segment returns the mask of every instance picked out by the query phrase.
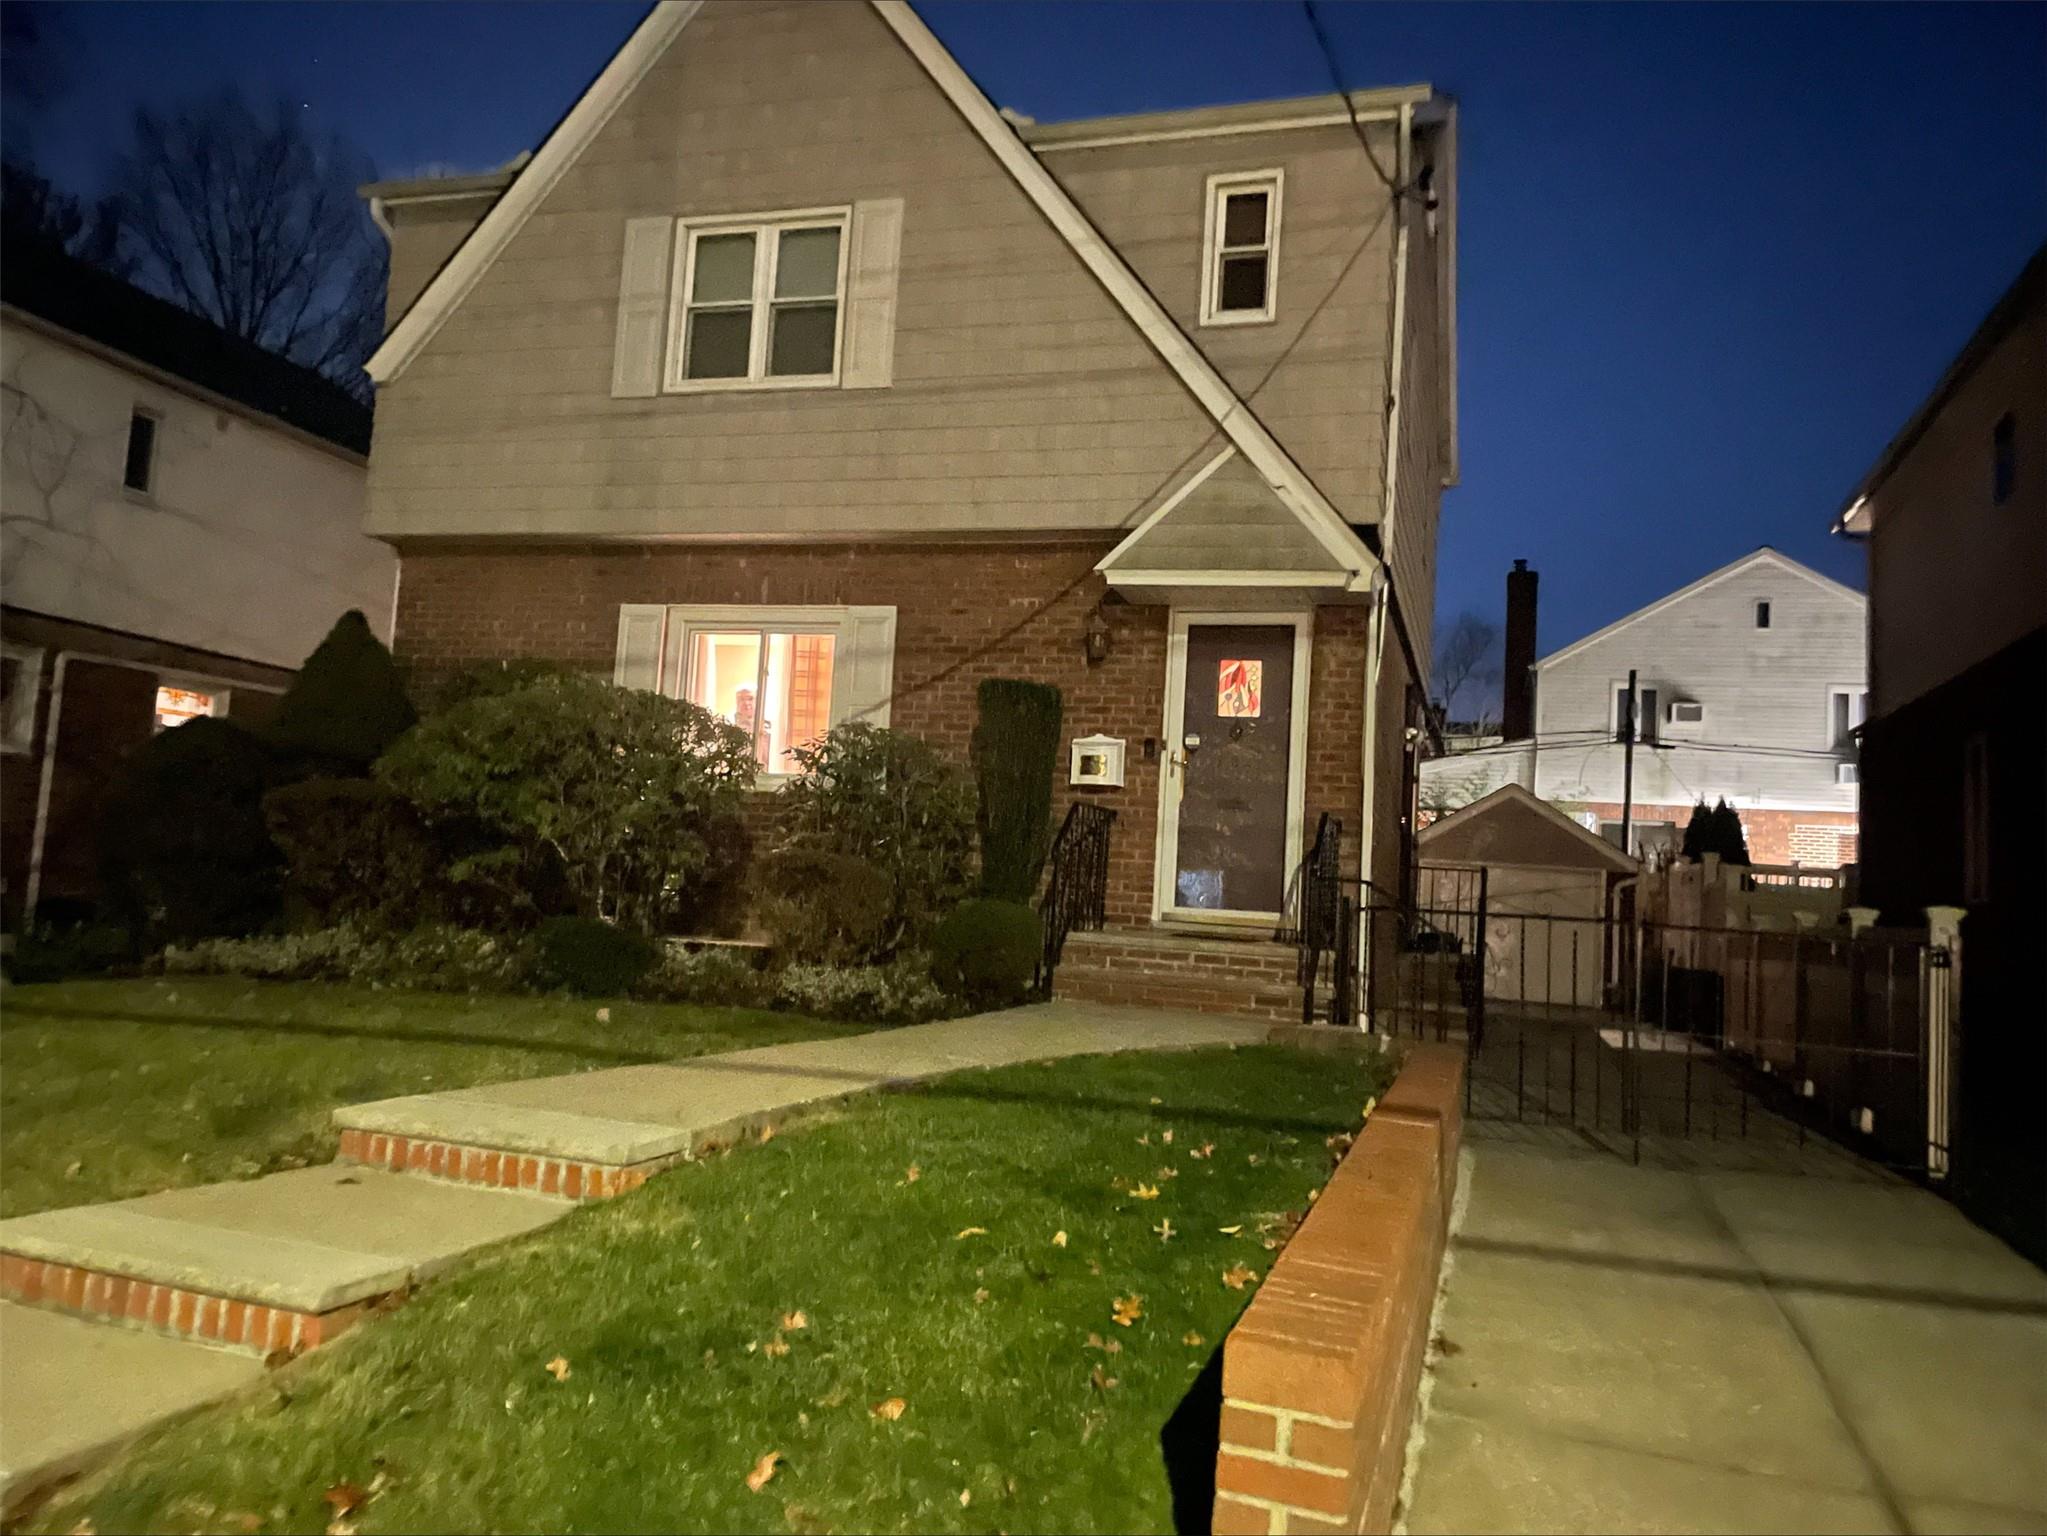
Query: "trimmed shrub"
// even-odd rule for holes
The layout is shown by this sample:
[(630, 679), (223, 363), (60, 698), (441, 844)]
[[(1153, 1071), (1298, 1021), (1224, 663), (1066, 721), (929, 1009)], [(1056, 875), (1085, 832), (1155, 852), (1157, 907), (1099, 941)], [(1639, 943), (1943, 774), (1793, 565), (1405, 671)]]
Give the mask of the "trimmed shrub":
[(402, 935), (367, 932), (350, 924), (300, 934), (212, 940), (166, 948), (161, 961), (166, 974), (223, 974), (278, 981), (316, 980), (442, 991), (516, 991), (526, 984), (527, 962), (521, 946), (485, 932), (432, 924)]
[(407, 928), (442, 915), (438, 889), (441, 854), (420, 816), (406, 799), (385, 786), (363, 779), (317, 778), (271, 790), (263, 799), (264, 822), (285, 860), (285, 912), (295, 925), (325, 927), (351, 921), (384, 928)]
[(344, 614), (305, 662), (279, 704), (267, 733), (276, 746), (342, 772), (362, 773), (418, 719), (391, 654), (376, 637), (359, 609)]
[(1043, 930), (1036, 910), (1020, 902), (977, 898), (961, 904), (939, 924), (932, 938), (932, 975), (942, 987), (980, 1008), (1008, 1007), (1025, 1000), (1042, 952)]
[(158, 733), (123, 760), (103, 808), (100, 841), (102, 881), (109, 909), (148, 944), (249, 933), (275, 919), (279, 906), (282, 859), (265, 826), (261, 800), (278, 772), (272, 753), (260, 738), (224, 719), (200, 718)]
[[(795, 959), (879, 962), (922, 943), (937, 920), (969, 890), (975, 828), (972, 782), (923, 741), (902, 732), (853, 723), (834, 729), (819, 744), (795, 750), (801, 772), (778, 792), (779, 841), (762, 862), (761, 888), (777, 911), (776, 928)], [(880, 920), (865, 937), (855, 937), (843, 894), (821, 895), (803, 877), (823, 854), (870, 865), (880, 876)], [(800, 913), (814, 906), (817, 919), (806, 927)], [(853, 882), (849, 863), (830, 866)]]
[(439, 712), (476, 698), (493, 697), (517, 691), (550, 679), (577, 674), (575, 669), (554, 661), (534, 658), (509, 658), (478, 663), (453, 673), (432, 689), (428, 702), (428, 712)]
[(630, 992), (660, 957), (656, 944), (645, 936), (592, 917), (562, 916), (542, 921), (534, 935), (534, 980), (543, 987), (561, 988), (583, 996), (617, 996)]
[(20, 983), (46, 982), (133, 969), (139, 958), (132, 933), (121, 925), (98, 921), (55, 924), (40, 921), (17, 937), (15, 948), (4, 960), (5, 973), (10, 980)]
[(777, 1007), (822, 1017), (879, 1024), (913, 1024), (951, 1016), (960, 1011), (933, 980), (927, 958), (906, 953), (887, 965), (854, 967), (796, 964), (785, 967), (777, 976), (773, 1001)]
[(982, 896), (1026, 903), (1033, 897), (1050, 846), (1053, 781), (1060, 748), (1062, 709), (1060, 690), (1050, 685), (991, 677), (980, 682), (977, 693), (979, 715), (971, 746), (977, 783)]
[(868, 860), (827, 848), (800, 844), (779, 849), (763, 863), (755, 911), (779, 953), (805, 962), (861, 964), (880, 950), (889, 920), (894, 892), (886, 875)]
[(457, 881), (480, 871), (500, 879), (509, 868), (555, 859), (574, 906), (584, 916), (607, 917), (644, 934), (689, 921), (745, 851), (736, 832), (742, 800), (756, 773), (748, 735), (693, 704), (566, 673), (500, 694), (473, 697), (423, 721), (376, 764), (376, 779), (419, 806), (430, 825), (457, 824), (470, 828), (481, 847), (470, 866), (450, 869)]
[(715, 945), (693, 950), (676, 941), (667, 941), (656, 964), (641, 978), (634, 994), (650, 1001), (745, 1007), (767, 1007), (773, 1000), (776, 980), (761, 967), (759, 951), (735, 946)]
[(1737, 811), (1722, 798), (1710, 810), (1702, 800), (1697, 802), (1684, 832), (1681, 850), (1683, 858), (1696, 862), (1709, 853), (1718, 855), (1726, 864), (1745, 866), (1751, 863), (1743, 826)]

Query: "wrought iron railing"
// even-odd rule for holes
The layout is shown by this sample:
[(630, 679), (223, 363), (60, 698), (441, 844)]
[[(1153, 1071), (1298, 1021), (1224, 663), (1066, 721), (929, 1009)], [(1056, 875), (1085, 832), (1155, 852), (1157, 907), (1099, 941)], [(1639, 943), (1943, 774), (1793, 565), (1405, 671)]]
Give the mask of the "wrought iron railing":
[(1094, 803), (1076, 801), (1070, 805), (1048, 855), (1049, 879), (1039, 908), (1043, 932), (1043, 947), (1034, 986), (1039, 994), (1047, 996), (1068, 935), (1075, 930), (1099, 930), (1105, 923), (1110, 828), (1117, 813)]
[(1355, 1021), (1357, 899), (1345, 891), (1341, 869), (1342, 821), (1325, 811), (1319, 819), (1315, 841), (1297, 873), (1293, 905), (1295, 920), (1291, 935), (1298, 950), (1297, 976), (1302, 992), (1302, 1023), (1311, 1023), (1316, 1019), (1318, 988), (1327, 970), (1327, 1022), (1346, 1027)]

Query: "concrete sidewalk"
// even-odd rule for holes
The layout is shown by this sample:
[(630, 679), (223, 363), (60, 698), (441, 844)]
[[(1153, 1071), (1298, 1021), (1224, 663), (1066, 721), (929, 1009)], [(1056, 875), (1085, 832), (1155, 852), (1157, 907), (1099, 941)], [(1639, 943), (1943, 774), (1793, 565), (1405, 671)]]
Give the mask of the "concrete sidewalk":
[[(341, 1164), (0, 1221), (8, 1295), (73, 1315), (0, 1302), (0, 1510), (168, 1417), (214, 1399), (259, 1376), (264, 1353), (319, 1343), (379, 1303), (477, 1248), (541, 1229), (574, 1209), (571, 1201)], [(676, 1065), (637, 1066), (394, 1100), (338, 1110), (335, 1123), (596, 1161), (642, 1162), (688, 1151), (823, 1101), (963, 1070), (1087, 1054), (1261, 1043), (1268, 1032), (1262, 1021), (1057, 1002), (1052, 1004), (845, 1038), (747, 1050)]]
[(1936, 1197), (1896, 1180), (1636, 1168), (1612, 1159), (1559, 1156), (1479, 1142), (1472, 1148), (1466, 1218), (1453, 1242), (1426, 1418), (1405, 1523), (1408, 1531), (2047, 1531), (2047, 1277)]

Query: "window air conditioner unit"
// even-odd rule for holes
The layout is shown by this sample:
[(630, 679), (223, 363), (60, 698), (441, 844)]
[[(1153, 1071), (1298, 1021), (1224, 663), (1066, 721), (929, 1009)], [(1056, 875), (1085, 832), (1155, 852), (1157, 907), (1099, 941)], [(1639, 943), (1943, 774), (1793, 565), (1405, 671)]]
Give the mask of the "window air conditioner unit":
[(1857, 785), (1859, 781), (1859, 765), (1854, 762), (1841, 762), (1836, 765), (1836, 776), (1837, 784), (1846, 785)]
[(1703, 722), (1704, 714), (1704, 704), (1694, 701), (1674, 701), (1668, 707), (1668, 722), (1675, 725), (1682, 724), (1696, 725)]

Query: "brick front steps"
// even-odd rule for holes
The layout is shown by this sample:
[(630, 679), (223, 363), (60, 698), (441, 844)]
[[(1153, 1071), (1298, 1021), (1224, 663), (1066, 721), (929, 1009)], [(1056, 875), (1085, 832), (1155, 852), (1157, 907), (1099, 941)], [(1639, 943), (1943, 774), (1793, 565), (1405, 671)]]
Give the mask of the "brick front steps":
[(340, 1161), (496, 1190), (516, 1191), (576, 1201), (608, 1199), (640, 1187), (649, 1177), (687, 1159), (683, 1153), (618, 1165), (474, 1146), (415, 1136), (387, 1135), (359, 1128), (341, 1131), (339, 1153)]
[(1220, 1536), (1280, 1536), (1301, 1532), (1385, 1532), (1391, 1528), (1445, 1244), (1460, 1140), (1464, 1052), (1460, 1046), (1413, 1046), (1400, 1073), (1226, 1340), (1223, 1357), (1223, 1398), (1212, 1529)]
[(1113, 928), (1070, 934), (1053, 979), (1054, 997), (1108, 1004), (1184, 1009), (1202, 1013), (1259, 1018), (1279, 1023), (1300, 1022), (1302, 1005), (1295, 949), (1262, 936), (1242, 938), (1194, 936), (1171, 931), (1137, 928)]
[(332, 1165), (102, 1205), (53, 1211), (0, 1222), (0, 1294), (4, 1299), (264, 1356), (318, 1347), (425, 1276), (475, 1247), (537, 1229), (567, 1213), (562, 1201), (460, 1190), (364, 1169)]

